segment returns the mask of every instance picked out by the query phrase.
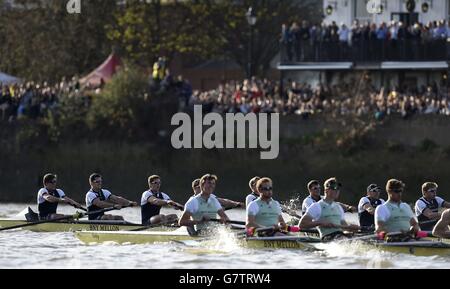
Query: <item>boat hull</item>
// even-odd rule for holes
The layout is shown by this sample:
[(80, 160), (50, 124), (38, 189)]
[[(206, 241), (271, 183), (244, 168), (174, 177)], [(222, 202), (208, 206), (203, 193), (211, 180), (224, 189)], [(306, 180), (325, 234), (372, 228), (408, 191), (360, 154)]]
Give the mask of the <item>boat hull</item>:
[(180, 229), (175, 231), (155, 231), (133, 232), (122, 231), (120, 232), (94, 232), (80, 231), (74, 232), (75, 237), (81, 241), (86, 244), (112, 242), (120, 244), (145, 244), (158, 243), (178, 241), (182, 241), (195, 240), (202, 237), (195, 237), (191, 236), (185, 231), (181, 232)]
[[(21, 229), (36, 232), (60, 232), (83, 231), (118, 231), (138, 229), (143, 225), (124, 222), (125, 223), (120, 222), (98, 221), (93, 222), (87, 221), (81, 221), (77, 222), (54, 222), (39, 224), (31, 226), (24, 227)], [(23, 225), (28, 223), (27, 221), (17, 220), (0, 220), (0, 228), (4, 228), (12, 226)], [(162, 230), (162, 228), (158, 226), (157, 230)], [(166, 229), (169, 230), (170, 226)]]

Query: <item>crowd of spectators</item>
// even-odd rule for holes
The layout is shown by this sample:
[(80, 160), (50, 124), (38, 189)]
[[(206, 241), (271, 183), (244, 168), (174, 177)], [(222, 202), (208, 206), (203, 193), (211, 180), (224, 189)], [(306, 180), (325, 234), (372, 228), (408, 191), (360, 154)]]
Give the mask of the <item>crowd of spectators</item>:
[(241, 82), (230, 81), (213, 90), (204, 92), (194, 91), (190, 103), (190, 109), (193, 105), (202, 104), (205, 112), (230, 113), (279, 113), (285, 115), (298, 115), (306, 119), (313, 115), (324, 114), (335, 116), (353, 115), (357, 116), (370, 115), (380, 120), (387, 116), (396, 114), (405, 118), (417, 114), (437, 114), (450, 116), (450, 101), (447, 97), (448, 93), (435, 84), (418, 89), (398, 88), (376, 90), (369, 82), (364, 81), (362, 85), (357, 88), (349, 83), (342, 83), (328, 86), (320, 84), (315, 87), (307, 84), (290, 81), (284, 84), (285, 89), (281, 92), (279, 83), (264, 79), (254, 79)]
[(356, 19), (351, 27), (333, 22), (329, 25), (323, 23), (322, 25), (316, 24), (310, 25), (307, 21), (297, 22), (282, 25), (281, 39), (282, 49), (282, 60), (294, 62), (321, 61), (367, 61), (420, 60), (450, 60), (450, 43), (446, 41), (450, 38), (450, 21), (436, 21), (425, 24), (419, 22), (411, 26), (401, 22), (395, 21), (378, 25), (369, 22), (361, 23)]
[(50, 85), (46, 82), (40, 83), (30, 82), (21, 84), (5, 85), (0, 85), (0, 121), (7, 121), (11, 122), (15, 120), (23, 118), (36, 119), (47, 115), (48, 111), (54, 111), (57, 109), (59, 101), (63, 96), (71, 96), (75, 95), (79, 96), (80, 92), (79, 82), (74, 79), (69, 81), (63, 78), (61, 82), (55, 85)]
[[(162, 82), (174, 89), (180, 103), (180, 110), (190, 110), (195, 105), (202, 105), (205, 113), (213, 112), (222, 113), (279, 113), (283, 115), (297, 115), (306, 119), (313, 115), (324, 114), (335, 116), (355, 115), (356, 116), (371, 115), (378, 119), (382, 119), (387, 116), (396, 114), (406, 118), (412, 115), (425, 114), (437, 114), (450, 116), (450, 104), (449, 89), (445, 90), (445, 86), (439, 86), (435, 83), (418, 88), (396, 87), (377, 90), (371, 84), (370, 79), (363, 79), (359, 81), (351, 80), (332, 85), (320, 84), (314, 87), (308, 84), (289, 80), (284, 82), (282, 86), (276, 81), (255, 78), (238, 81), (231, 81), (221, 85), (211, 91), (193, 91), (189, 81), (180, 76), (175, 79), (166, 77)], [(34, 119), (46, 116), (49, 111), (57, 111), (60, 106), (64, 105), (63, 97), (79, 97), (85, 99), (83, 105), (89, 107), (91, 96), (81, 89), (77, 80), (68, 81), (64, 79), (53, 87), (45, 83), (30, 83), (10, 86), (2, 85), (0, 91), (0, 121), (12, 121), (23, 118)]]

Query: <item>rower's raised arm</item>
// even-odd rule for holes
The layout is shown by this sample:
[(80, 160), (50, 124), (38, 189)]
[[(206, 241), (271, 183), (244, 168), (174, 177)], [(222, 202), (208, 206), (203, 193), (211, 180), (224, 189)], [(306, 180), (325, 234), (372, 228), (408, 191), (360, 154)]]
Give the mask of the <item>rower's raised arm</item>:
[(93, 200), (92, 203), (95, 206), (103, 209), (112, 207), (115, 204), (106, 201), (102, 201), (98, 198), (97, 198)]
[(222, 209), (218, 210), (218, 212), (217, 212), (221, 219), (223, 223), (225, 223), (229, 221), (229, 218), (224, 211), (223, 207)]
[(115, 203), (124, 206), (135, 206), (138, 204), (135, 202), (131, 201), (119, 196), (113, 195), (111, 195), (108, 199)]

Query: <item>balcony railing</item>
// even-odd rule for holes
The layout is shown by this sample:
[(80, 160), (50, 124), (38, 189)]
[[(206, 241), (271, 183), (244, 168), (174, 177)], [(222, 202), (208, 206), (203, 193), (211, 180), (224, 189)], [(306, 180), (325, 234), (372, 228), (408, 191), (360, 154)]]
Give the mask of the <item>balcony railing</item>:
[(439, 39), (426, 41), (422, 40), (409, 39), (405, 40), (364, 40), (356, 41), (351, 44), (346, 42), (332, 41), (307, 41), (298, 43), (292, 42), (286, 43), (281, 41), (281, 62), (284, 64), (307, 62), (375, 62), (398, 61), (406, 62), (415, 61), (450, 61), (450, 38), (448, 39)]

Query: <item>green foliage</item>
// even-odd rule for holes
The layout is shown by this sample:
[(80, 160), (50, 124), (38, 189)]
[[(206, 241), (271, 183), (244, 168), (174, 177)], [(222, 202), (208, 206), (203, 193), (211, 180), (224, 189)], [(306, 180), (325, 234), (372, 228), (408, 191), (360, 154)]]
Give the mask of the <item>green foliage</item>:
[(55, 0), (42, 1), (38, 0), (18, 0), (14, 2), (24, 8), (5, 10), (0, 10), (0, 60), (0, 70), (28, 79), (52, 81), (60, 80), (62, 76), (70, 76), (86, 72), (98, 65), (112, 51), (104, 29), (105, 25), (113, 21), (112, 15), (116, 9), (116, 4), (112, 1), (96, 0), (82, 1), (82, 14), (69, 14), (66, 10), (67, 1)]
[(132, 136), (138, 126), (139, 118), (146, 114), (141, 112), (147, 109), (150, 105), (146, 91), (148, 87), (147, 81), (143, 73), (134, 67), (127, 67), (120, 71), (113, 77), (112, 81), (107, 84), (101, 94), (93, 96), (92, 104), (87, 115), (87, 123), (90, 129), (94, 130), (101, 135), (115, 135)]
[(419, 150), (423, 152), (430, 152), (435, 150), (438, 146), (434, 141), (427, 138), (428, 139), (424, 139), (419, 145)]
[(158, 56), (166, 55), (171, 60), (176, 53), (187, 53), (205, 57), (210, 56), (216, 52), (217, 48), (220, 44), (221, 39), (210, 33), (210, 25), (206, 22), (209, 14), (207, 9), (207, 5), (200, 3), (188, 3), (175, 1), (168, 4), (163, 4), (162, 1), (152, 1), (148, 3), (144, 1), (134, 0), (130, 0), (124, 9), (115, 13), (115, 23), (108, 26), (107, 36), (134, 62), (142, 65), (151, 66)]
[(405, 152), (406, 149), (404, 145), (399, 143), (393, 142), (388, 142), (386, 147), (389, 152), (396, 153), (401, 153)]

